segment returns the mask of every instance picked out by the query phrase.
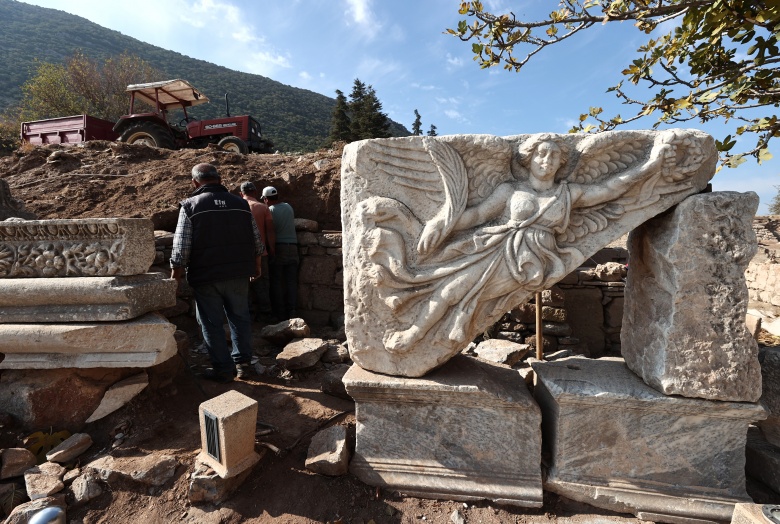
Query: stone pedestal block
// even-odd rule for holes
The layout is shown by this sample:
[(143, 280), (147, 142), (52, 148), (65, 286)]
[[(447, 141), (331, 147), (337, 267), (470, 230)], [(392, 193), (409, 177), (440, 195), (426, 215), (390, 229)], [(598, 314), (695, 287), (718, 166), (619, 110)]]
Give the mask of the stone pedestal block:
[(0, 281), (0, 323), (27, 323), (116, 321), (132, 319), (145, 313), (176, 306), (176, 281), (158, 273), (146, 273), (133, 276), (64, 278), (56, 279), (8, 279)]
[(178, 349), (173, 334), (177, 328), (158, 313), (150, 313), (136, 319), (122, 322), (90, 322), (59, 324), (0, 324), (0, 352), (6, 356), (0, 363), (0, 369), (56, 369), (63, 368), (148, 367), (161, 363), (175, 354)]
[(730, 521), (735, 502), (751, 502), (745, 490), (745, 449), (748, 424), (766, 416), (764, 408), (757, 404), (723, 402), (665, 396), (644, 383), (626, 367), (622, 359), (610, 358), (595, 360), (574, 357), (552, 362), (536, 362), (531, 365), (538, 376), (534, 395), (542, 409), (544, 441), (552, 456), (544, 488), (566, 497), (613, 511), (634, 513), (639, 519), (657, 522), (687, 523)]
[(261, 458), (255, 451), (255, 431), (257, 420), (258, 402), (236, 391), (231, 390), (200, 405), (199, 411), (202, 449), (196, 459), (211, 468), (223, 479), (237, 476), (254, 466)]
[(86, 219), (31, 220), (18, 222), (3, 222), (0, 226), (0, 278), (61, 277), (132, 275), (146, 272), (154, 260), (155, 252), (153, 225), (151, 221), (146, 219), (114, 218), (90, 218)]
[(749, 296), (743, 272), (758, 248), (751, 222), (759, 202), (756, 193), (715, 192), (691, 196), (682, 202), (671, 212), (654, 218), (632, 232), (629, 239), (630, 263), (625, 295), (625, 311), (621, 336), (622, 354), (629, 368), (642, 377), (645, 382), (664, 394), (727, 401), (756, 402), (761, 395), (761, 376), (757, 344), (745, 324)]
[(540, 413), (518, 373), (513, 370), (460, 355), (422, 379), (379, 375), (354, 365), (343, 378), (347, 391), (356, 402), (356, 450), (349, 470), (366, 484), (385, 487), (414, 496), (455, 500), (491, 499), (498, 502), (528, 507), (542, 506)]

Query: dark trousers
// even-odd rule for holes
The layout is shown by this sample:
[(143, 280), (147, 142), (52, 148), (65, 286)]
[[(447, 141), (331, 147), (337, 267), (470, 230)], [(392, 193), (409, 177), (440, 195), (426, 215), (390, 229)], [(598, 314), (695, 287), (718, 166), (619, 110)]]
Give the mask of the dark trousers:
[(276, 244), (275, 249), (275, 256), (269, 257), (270, 291), (271, 306), (274, 316), (281, 321), (296, 317), (298, 274), (299, 259), (297, 244)]

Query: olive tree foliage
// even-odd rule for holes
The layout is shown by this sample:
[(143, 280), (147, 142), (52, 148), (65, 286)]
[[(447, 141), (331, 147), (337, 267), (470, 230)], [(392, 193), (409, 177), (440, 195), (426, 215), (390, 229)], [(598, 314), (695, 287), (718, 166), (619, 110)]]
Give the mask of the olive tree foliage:
[[(625, 104), (634, 108), (630, 116), (603, 116), (601, 107), (591, 107), (570, 132), (597, 132), (612, 129), (651, 115), (656, 119), (654, 126), (720, 119), (734, 124), (734, 132), (716, 141), (724, 165), (735, 167), (751, 156), (760, 163), (771, 158), (767, 145), (771, 139), (780, 136), (780, 122), (774, 110), (780, 103), (780, 54), (778, 47), (780, 28), (780, 0), (561, 0), (547, 18), (540, 20), (521, 20), (513, 13), (488, 13), (480, 1), (462, 1), (459, 12), (467, 17), (447, 32), (465, 41), (471, 41), (474, 58), (483, 69), (502, 65), (504, 69), (518, 71), (533, 57), (547, 47), (564, 41), (590, 28), (616, 22), (633, 22), (637, 29), (649, 35), (647, 42), (638, 49), (639, 56), (621, 72), (625, 79), (609, 89)], [(744, 151), (732, 152), (737, 135), (753, 135), (756, 145)], [(650, 96), (633, 97), (628, 88), (641, 84), (650, 89)]]
[(129, 111), (129, 97), (126, 92), (126, 87), (131, 84), (163, 80), (165, 76), (139, 57), (125, 53), (120, 55), (102, 60), (91, 58), (77, 51), (63, 63), (38, 62), (35, 75), (22, 86), (23, 97), (19, 107), (19, 118), (23, 121), (67, 116), (77, 114), (88, 114), (92, 116), (109, 120), (115, 120)]

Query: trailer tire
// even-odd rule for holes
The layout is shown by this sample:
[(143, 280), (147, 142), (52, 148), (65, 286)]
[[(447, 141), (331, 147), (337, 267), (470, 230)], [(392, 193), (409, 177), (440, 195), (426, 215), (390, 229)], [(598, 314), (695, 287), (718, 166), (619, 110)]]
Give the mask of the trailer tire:
[(248, 154), (248, 146), (244, 141), (237, 137), (232, 136), (222, 138), (218, 143), (218, 146), (223, 150), (235, 153), (244, 154)]
[(150, 122), (140, 122), (129, 127), (122, 133), (119, 140), (129, 144), (141, 144), (153, 147), (168, 149), (174, 149), (175, 145), (173, 137), (169, 130), (158, 124)]

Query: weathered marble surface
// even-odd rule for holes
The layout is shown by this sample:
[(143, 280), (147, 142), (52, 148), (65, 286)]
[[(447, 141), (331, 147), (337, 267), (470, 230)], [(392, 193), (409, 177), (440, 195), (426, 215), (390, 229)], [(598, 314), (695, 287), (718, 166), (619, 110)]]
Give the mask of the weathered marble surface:
[(768, 442), (776, 446), (780, 447), (780, 348), (773, 347), (769, 348), (762, 348), (759, 357), (761, 369), (762, 385), (762, 395), (760, 400), (770, 413), (767, 418), (757, 423), (762, 433)]
[(629, 238), (630, 262), (626, 286), (624, 313), (621, 337), (622, 354), (628, 366), (648, 384), (664, 394), (727, 401), (756, 402), (761, 395), (761, 372), (758, 360), (758, 346), (745, 324), (749, 297), (744, 272), (757, 249), (756, 237), (751, 222), (759, 203), (756, 193), (716, 192), (690, 196), (670, 212), (652, 219), (632, 232)]
[(713, 401), (666, 396), (647, 385), (627, 368), (621, 358), (605, 358), (597, 360), (573, 357), (553, 362), (534, 362), (532, 366), (538, 377), (534, 395), (542, 410), (544, 443), (551, 453), (551, 461), (545, 483), (545, 489), (588, 504), (620, 512), (630, 512), (642, 519), (657, 522), (717, 522), (730, 520), (735, 502), (750, 502), (745, 489), (745, 449), (748, 424), (766, 416), (764, 408), (757, 404)]
[(547, 289), (600, 249), (653, 216), (706, 187), (714, 173), (716, 154), (712, 138), (696, 130), (673, 130), (660, 132), (642, 131), (613, 132), (590, 136), (545, 134), (504, 137), (469, 135), (384, 139), (355, 142), (344, 148), (341, 194), (344, 237), (344, 279), (346, 328), (352, 359), (363, 368), (394, 375), (421, 376), (461, 351), (475, 336), (537, 290)]
[(146, 272), (154, 261), (155, 253), (153, 225), (149, 219), (103, 218), (93, 219), (8, 221), (0, 222), (0, 278), (21, 278), (132, 275)]
[(376, 374), (353, 365), (343, 378), (347, 391), (356, 403), (356, 449), (349, 470), (366, 484), (385, 487), (414, 496), (460, 500), (492, 499), (498, 502), (528, 507), (542, 507), (540, 412), (517, 371), (461, 355), (454, 358), (444, 366), (422, 379), (389, 376)]
[(176, 343), (173, 334), (177, 327), (158, 314), (150, 313), (132, 320), (121, 322), (76, 322), (56, 324), (37, 323), (15, 324), (0, 324), (0, 353), (6, 356), (0, 363), (0, 369), (37, 369), (127, 367), (149, 367), (165, 361), (176, 353)]
[(145, 313), (171, 307), (176, 304), (176, 281), (160, 273), (147, 273), (133, 276), (101, 277), (82, 277), (50, 279), (31, 278), (27, 279), (8, 279), (0, 281), (0, 323), (117, 321), (135, 318)]

